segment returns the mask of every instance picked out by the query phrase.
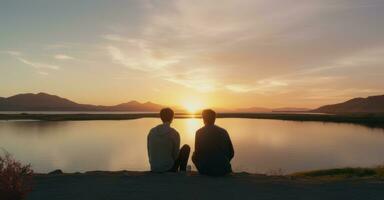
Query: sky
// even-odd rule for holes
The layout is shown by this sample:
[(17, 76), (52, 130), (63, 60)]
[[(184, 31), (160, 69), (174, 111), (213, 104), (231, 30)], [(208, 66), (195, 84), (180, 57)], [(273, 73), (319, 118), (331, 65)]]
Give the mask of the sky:
[(61, 96), (82, 103), (112, 105), (133, 100), (144, 102), (149, 101), (165, 105), (192, 105), (199, 107), (241, 108), (246, 107), (300, 107), (315, 108), (321, 105), (340, 102), (352, 98), (384, 94), (384, 0), (378, 0), (184, 0), (32, 0), (0, 0), (0, 96), (7, 97), (15, 94), (44, 92)]

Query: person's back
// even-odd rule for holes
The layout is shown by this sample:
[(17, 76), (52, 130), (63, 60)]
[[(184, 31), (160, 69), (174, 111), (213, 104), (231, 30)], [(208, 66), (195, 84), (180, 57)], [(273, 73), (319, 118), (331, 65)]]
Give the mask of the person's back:
[[(207, 110), (208, 114), (213, 116), (208, 116), (214, 119), (204, 119), (205, 126), (196, 132), (195, 145), (195, 151), (192, 158), (194, 163), (198, 169), (199, 173), (209, 175), (224, 175), (228, 173), (232, 172), (231, 166), (230, 162), (234, 155), (234, 152), (231, 140), (226, 130), (218, 126), (214, 125), (215, 118), (215, 114), (212, 110)], [(207, 116), (205, 116), (203, 111), (203, 118)]]
[(169, 172), (186, 171), (186, 168), (189, 156), (190, 151), (190, 147), (188, 145), (184, 145), (180, 150), (180, 138), (179, 134), (175, 129), (170, 126), (173, 120), (174, 114), (173, 110), (169, 108), (165, 108), (160, 111), (160, 117), (163, 123), (151, 129), (149, 133), (147, 138), (147, 142), (148, 156), (151, 169), (152, 172)]
[(171, 169), (172, 168), (177, 157), (179, 152), (180, 141), (180, 137), (176, 130), (170, 127), (170, 123), (165, 123), (152, 128), (148, 136), (147, 143), (148, 141), (148, 152), (149, 160), (151, 167), (151, 171), (156, 172), (163, 172)]

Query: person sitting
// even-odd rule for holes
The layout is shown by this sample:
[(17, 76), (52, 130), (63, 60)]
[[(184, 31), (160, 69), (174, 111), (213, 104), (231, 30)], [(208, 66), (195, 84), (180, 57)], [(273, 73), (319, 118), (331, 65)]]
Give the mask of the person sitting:
[(200, 174), (215, 176), (225, 175), (232, 172), (230, 161), (234, 156), (234, 151), (232, 143), (228, 133), (226, 130), (216, 125), (215, 126), (216, 114), (212, 109), (207, 109), (202, 112), (202, 115), (205, 126), (197, 130), (195, 137), (195, 149), (193, 155), (192, 160), (198, 170)]
[(150, 166), (152, 172), (169, 172), (186, 171), (187, 164), (190, 152), (190, 148), (188, 145), (184, 145), (180, 150), (180, 135), (175, 129), (170, 126), (172, 122), (174, 117), (174, 113), (172, 109), (168, 108), (165, 108), (160, 111), (160, 117), (163, 123), (151, 129), (148, 135), (147, 140), (147, 147)]

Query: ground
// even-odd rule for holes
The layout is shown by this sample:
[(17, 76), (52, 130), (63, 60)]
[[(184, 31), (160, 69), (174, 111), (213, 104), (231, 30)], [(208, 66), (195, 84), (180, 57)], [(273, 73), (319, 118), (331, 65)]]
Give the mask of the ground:
[(384, 199), (384, 180), (377, 178), (355, 178), (329, 179), (309, 178), (286, 176), (274, 176), (258, 175), (243, 173), (238, 173), (224, 177), (213, 177), (201, 176), (194, 172), (186, 174), (167, 173), (163, 174), (155, 174), (147, 172), (133, 172), (124, 171), (120, 172), (93, 172), (73, 174), (63, 174), (51, 175), (43, 174), (34, 176), (35, 184), (33, 192), (28, 197), (29, 200), (41, 200), (45, 199), (54, 200), (82, 200), (86, 199), (99, 200), (154, 199), (258, 199), (280, 199), (291, 200), (305, 199), (318, 200), (345, 199), (352, 200), (359, 199), (364, 200), (375, 199), (380, 200)]

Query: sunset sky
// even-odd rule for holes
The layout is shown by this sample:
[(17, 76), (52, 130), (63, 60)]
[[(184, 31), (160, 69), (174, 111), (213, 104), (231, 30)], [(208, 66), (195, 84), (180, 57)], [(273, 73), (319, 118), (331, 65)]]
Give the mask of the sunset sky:
[(34, 92), (44, 92), (65, 97), (80, 103), (112, 105), (133, 100), (154, 102), (166, 105), (178, 105), (193, 104), (199, 107), (307, 107), (312, 108), (325, 104), (343, 101), (354, 97), (384, 94), (384, 0), (376, 0), (201, 0), (130, 0), (0, 0), (0, 96), (5, 97), (19, 93)]

